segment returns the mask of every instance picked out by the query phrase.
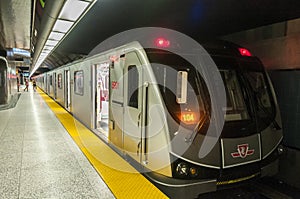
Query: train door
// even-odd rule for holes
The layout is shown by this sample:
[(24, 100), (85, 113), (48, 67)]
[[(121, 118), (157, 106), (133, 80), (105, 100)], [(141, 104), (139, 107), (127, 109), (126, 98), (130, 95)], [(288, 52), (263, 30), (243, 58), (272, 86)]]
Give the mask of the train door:
[(123, 77), (124, 84), (124, 96), (123, 127), (124, 125), (123, 134), (123, 142), (124, 150), (133, 158), (140, 163), (142, 160), (142, 156), (144, 153), (144, 144), (142, 138), (142, 128), (145, 123), (141, 120), (144, 118), (142, 113), (143, 99), (143, 91), (141, 86), (143, 81), (142, 76), (142, 71), (141, 64), (139, 58), (135, 52), (131, 52), (124, 55), (124, 79)]
[(56, 73), (53, 73), (53, 87), (54, 95), (54, 99), (57, 99), (57, 86), (56, 81), (57, 83), (56, 77)]
[(71, 99), (71, 95), (70, 91), (71, 93), (70, 82), (70, 72), (69, 70), (65, 70), (64, 73), (64, 85), (65, 93), (64, 95), (65, 107), (69, 112), (70, 110)]
[(52, 75), (50, 74), (49, 73), (47, 80), (47, 92), (50, 96), (51, 94), (52, 80)]
[(95, 123), (94, 125), (97, 130), (105, 135), (105, 137), (108, 137), (108, 131), (109, 109), (109, 63), (107, 62), (102, 62), (104, 63), (96, 64), (94, 65), (94, 69), (95, 73), (94, 78), (94, 87), (95, 91), (93, 92), (95, 96), (94, 95), (95, 103), (94, 101), (95, 109), (95, 114), (93, 114), (95, 118), (95, 120), (94, 118)]

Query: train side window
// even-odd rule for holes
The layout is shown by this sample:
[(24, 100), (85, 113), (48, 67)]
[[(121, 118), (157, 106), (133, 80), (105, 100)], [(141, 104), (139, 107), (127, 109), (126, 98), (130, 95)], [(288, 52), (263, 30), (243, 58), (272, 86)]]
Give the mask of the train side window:
[(60, 74), (62, 73), (58, 74), (58, 80), (57, 85), (58, 83), (58, 88), (60, 88), (61, 90), (62, 86), (61, 82), (62, 80), (62, 74)]
[(52, 75), (50, 75), (49, 78), (50, 85), (52, 86)]
[(129, 66), (128, 67), (128, 89), (127, 98), (128, 106), (135, 108), (138, 108), (138, 90), (139, 76), (137, 68), (135, 65), (131, 65)]
[(83, 95), (84, 93), (84, 78), (83, 74), (84, 75), (82, 70), (78, 71), (75, 71), (74, 74), (74, 93), (79, 95)]

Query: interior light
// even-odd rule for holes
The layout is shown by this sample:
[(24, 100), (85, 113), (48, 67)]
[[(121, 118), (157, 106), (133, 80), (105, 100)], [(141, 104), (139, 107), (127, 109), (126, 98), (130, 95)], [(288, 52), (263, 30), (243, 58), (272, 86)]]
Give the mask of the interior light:
[(242, 56), (252, 56), (252, 55), (248, 49), (244, 48), (238, 48), (239, 51)]
[(155, 41), (156, 46), (161, 47), (169, 47), (170, 45), (170, 41), (164, 38), (157, 38)]

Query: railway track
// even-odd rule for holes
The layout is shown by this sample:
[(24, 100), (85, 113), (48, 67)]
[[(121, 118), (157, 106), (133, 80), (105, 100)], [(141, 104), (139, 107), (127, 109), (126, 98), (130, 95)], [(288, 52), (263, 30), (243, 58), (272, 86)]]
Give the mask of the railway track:
[(299, 190), (288, 185), (280, 181), (272, 179), (263, 179), (265, 180), (260, 180), (248, 183), (244, 185), (239, 187), (221, 190), (220, 190), (216, 192), (203, 194), (199, 195), (198, 199), (212, 199), (210, 198), (217, 199), (260, 199), (296, 199), (300, 198), (300, 190)]

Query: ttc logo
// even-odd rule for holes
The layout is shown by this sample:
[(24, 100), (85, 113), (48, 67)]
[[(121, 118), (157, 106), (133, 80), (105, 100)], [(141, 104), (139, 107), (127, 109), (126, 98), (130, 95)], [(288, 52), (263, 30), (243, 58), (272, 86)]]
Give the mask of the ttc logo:
[(249, 149), (249, 145), (247, 144), (240, 144), (242, 145), (238, 145), (237, 148), (237, 152), (230, 153), (232, 154), (230, 155), (234, 158), (239, 158), (237, 157), (245, 158), (246, 156), (253, 155), (254, 153), (254, 149)]

